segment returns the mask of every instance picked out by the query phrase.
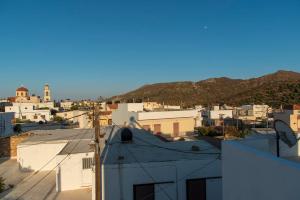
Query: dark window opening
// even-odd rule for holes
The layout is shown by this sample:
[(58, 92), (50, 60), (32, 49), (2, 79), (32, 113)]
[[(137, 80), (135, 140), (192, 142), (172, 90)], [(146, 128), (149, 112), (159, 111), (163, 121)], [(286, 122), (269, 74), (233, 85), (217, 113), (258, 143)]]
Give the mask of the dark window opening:
[(197, 179), (195, 180), (187, 180), (186, 184), (187, 188), (187, 200), (206, 200), (206, 179)]
[(134, 185), (133, 191), (134, 193), (134, 200), (154, 200), (155, 198), (155, 185), (153, 184), (146, 184), (144, 185)]

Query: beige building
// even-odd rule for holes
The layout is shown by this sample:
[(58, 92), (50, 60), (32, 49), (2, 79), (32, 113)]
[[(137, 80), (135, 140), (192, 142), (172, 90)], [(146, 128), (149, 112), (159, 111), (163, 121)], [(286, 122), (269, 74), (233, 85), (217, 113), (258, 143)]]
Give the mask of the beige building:
[(195, 128), (199, 122), (200, 118), (200, 114), (198, 110), (185, 110), (167, 111), (147, 112), (143, 111), (143, 103), (132, 103), (128, 104), (120, 104), (118, 109), (112, 113), (112, 120), (115, 124), (120, 125), (130, 125), (134, 126), (139, 127), (139, 126), (156, 134), (160, 133), (170, 135), (173, 137), (183, 136), (189, 133), (193, 133)]
[(100, 126), (102, 127), (112, 125), (112, 112), (110, 111), (103, 111), (101, 112), (100, 113), (100, 120), (99, 118)]
[(300, 104), (295, 104), (297, 105), (286, 106), (283, 111), (278, 113), (274, 113), (274, 120), (281, 120), (288, 124), (291, 128), (292, 130), (296, 132), (300, 132)]
[(92, 112), (77, 110), (73, 110), (75, 111), (68, 111), (64, 112), (56, 113), (56, 116), (60, 117), (64, 119), (73, 123), (78, 123), (79, 127), (79, 128), (84, 129), (88, 128), (92, 128), (93, 126)]
[(23, 87), (20, 87), (16, 89), (16, 96), (13, 98), (11, 98), (13, 102), (20, 103), (39, 103), (41, 101), (39, 96), (32, 95), (31, 97), (29, 94), (29, 90), (27, 88)]
[(15, 97), (10, 97), (7, 99), (11, 102), (16, 103), (36, 103), (45, 102), (43, 103), (51, 102), (51, 93), (49, 85), (45, 85), (44, 90), (44, 98), (42, 102), (42, 99), (39, 97), (41, 96), (31, 95), (28, 89), (22, 86), (16, 89)]
[(143, 102), (143, 106), (145, 110), (152, 111), (156, 109), (160, 109), (162, 106), (162, 105), (156, 102)]

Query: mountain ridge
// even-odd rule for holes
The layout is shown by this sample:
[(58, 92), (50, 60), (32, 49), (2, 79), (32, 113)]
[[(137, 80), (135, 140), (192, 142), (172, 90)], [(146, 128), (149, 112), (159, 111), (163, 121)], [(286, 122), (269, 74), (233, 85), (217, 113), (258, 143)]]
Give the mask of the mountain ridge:
[(292, 71), (280, 70), (274, 73), (268, 74), (258, 77), (246, 79), (237, 79), (226, 77), (219, 77), (196, 81), (181, 81), (162, 83), (147, 84), (127, 93), (112, 97), (111, 100), (125, 102), (130, 102), (134, 99), (139, 101), (143, 100), (146, 101), (150, 100), (173, 105), (182, 105), (187, 107), (199, 104), (206, 105), (221, 104), (225, 103), (237, 106), (244, 104), (261, 103), (265, 103), (276, 107), (289, 104), (300, 103), (300, 73)]

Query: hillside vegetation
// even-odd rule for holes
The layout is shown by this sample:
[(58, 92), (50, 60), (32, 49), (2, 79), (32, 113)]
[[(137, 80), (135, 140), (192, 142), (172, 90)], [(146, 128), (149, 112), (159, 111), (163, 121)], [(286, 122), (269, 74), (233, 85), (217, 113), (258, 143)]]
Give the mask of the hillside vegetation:
[(225, 77), (217, 78), (213, 78), (196, 82), (189, 81), (183, 82), (161, 83), (146, 85), (138, 89), (119, 96), (112, 97), (112, 100), (124, 102), (140, 101), (142, 100), (146, 101), (149, 100), (167, 104), (176, 105), (191, 106), (199, 104), (204, 105), (222, 104), (224, 103), (237, 106), (245, 104), (262, 104), (264, 103), (273, 106), (278, 107), (281, 105), (300, 103), (300, 73), (289, 71), (278, 71), (278, 72), (266, 75), (261, 77), (243, 80), (244, 79), (232, 79)]

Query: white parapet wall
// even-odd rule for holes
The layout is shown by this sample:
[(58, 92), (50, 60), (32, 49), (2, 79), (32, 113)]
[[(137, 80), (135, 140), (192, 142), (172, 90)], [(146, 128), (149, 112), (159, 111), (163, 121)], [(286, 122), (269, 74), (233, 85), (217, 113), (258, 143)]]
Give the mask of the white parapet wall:
[(38, 171), (38, 170), (42, 171), (53, 170), (53, 169), (56, 165), (56, 155), (63, 149), (67, 142), (59, 142), (53, 143), (39, 142), (41, 143), (27, 144), (21, 144), (17, 146), (17, 160), (20, 165), (21, 169), (31, 171)]
[(270, 153), (262, 151), (235, 141), (227, 141), (222, 143), (222, 165), (223, 187), (223, 200), (299, 200), (300, 198), (299, 188), (300, 172), (300, 163), (295, 161), (290, 161), (283, 158), (278, 158)]
[(196, 118), (198, 114), (198, 111), (196, 110), (183, 110), (179, 111), (170, 111), (152, 112), (139, 112), (138, 115), (138, 119), (136, 120), (147, 120), (164, 119), (182, 118)]

